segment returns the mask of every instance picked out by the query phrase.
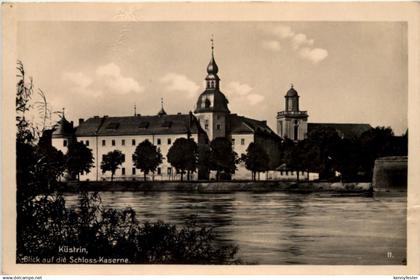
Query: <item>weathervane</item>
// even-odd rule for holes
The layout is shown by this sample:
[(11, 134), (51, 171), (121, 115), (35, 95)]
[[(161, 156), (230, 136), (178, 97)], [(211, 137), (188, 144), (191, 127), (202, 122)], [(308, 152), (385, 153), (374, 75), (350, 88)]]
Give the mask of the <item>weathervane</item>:
[(212, 56), (213, 55), (214, 49), (214, 36), (212, 33), (211, 38), (210, 42), (211, 41)]

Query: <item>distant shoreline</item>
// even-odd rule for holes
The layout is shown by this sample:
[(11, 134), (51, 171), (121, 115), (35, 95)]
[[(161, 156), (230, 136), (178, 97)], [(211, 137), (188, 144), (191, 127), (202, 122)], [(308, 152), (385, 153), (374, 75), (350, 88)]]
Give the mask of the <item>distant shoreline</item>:
[(325, 192), (364, 194), (374, 193), (371, 182), (357, 183), (306, 182), (278, 181), (194, 181), (187, 181), (183, 182), (179, 181), (120, 181), (112, 182), (108, 181), (94, 182), (73, 182), (61, 183), (59, 190), (66, 192), (78, 192), (83, 190), (90, 191), (157, 191), (170, 191), (210, 193), (217, 193), (242, 191), (261, 192), (282, 191), (300, 193)]

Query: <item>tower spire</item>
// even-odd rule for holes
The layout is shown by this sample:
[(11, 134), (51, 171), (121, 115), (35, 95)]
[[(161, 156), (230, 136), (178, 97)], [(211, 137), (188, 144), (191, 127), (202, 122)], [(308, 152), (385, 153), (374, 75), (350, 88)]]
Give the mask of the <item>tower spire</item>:
[(136, 116), (137, 115), (136, 110), (136, 104), (134, 104), (134, 116)]
[(62, 118), (65, 118), (65, 109), (63, 106), (62, 111)]
[(167, 115), (167, 114), (164, 109), (163, 104), (163, 98), (161, 98), (161, 108), (159, 112), (158, 113), (159, 116)]

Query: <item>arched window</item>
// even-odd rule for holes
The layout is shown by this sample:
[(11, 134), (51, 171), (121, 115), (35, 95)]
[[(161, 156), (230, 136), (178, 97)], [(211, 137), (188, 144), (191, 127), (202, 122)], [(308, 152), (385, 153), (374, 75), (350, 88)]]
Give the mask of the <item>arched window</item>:
[(206, 99), (205, 102), (205, 108), (210, 108), (211, 104), (210, 100), (208, 99)]

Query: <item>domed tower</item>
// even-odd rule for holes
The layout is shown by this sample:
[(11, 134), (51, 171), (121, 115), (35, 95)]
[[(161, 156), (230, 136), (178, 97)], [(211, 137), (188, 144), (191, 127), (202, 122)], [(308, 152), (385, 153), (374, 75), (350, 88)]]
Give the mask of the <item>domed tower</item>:
[(64, 153), (66, 153), (69, 145), (71, 144), (75, 137), (74, 134), (73, 122), (69, 122), (65, 117), (64, 112), (64, 108), (62, 114), (61, 118), (54, 127), (53, 129), (52, 138), (52, 145), (56, 148)]
[(308, 116), (307, 111), (299, 111), (299, 97), (298, 93), (294, 88), (292, 84), (290, 89), (287, 92), (285, 96), (285, 111), (278, 112), (277, 117), (277, 133), (280, 137), (284, 138), (288, 138), (295, 141), (299, 141), (304, 139), (307, 135), (307, 122)]
[(220, 79), (218, 76), (218, 67), (214, 58), (214, 52), (213, 39), (211, 39), (212, 44), (211, 48), (212, 50), (211, 59), (207, 67), (207, 75), (205, 79), (206, 83), (206, 90), (199, 96), (194, 113), (196, 114), (201, 126), (206, 132), (210, 141), (215, 138), (220, 137), (226, 137), (226, 125), (228, 116), (230, 112), (228, 108), (228, 101), (224, 94), (220, 90)]

